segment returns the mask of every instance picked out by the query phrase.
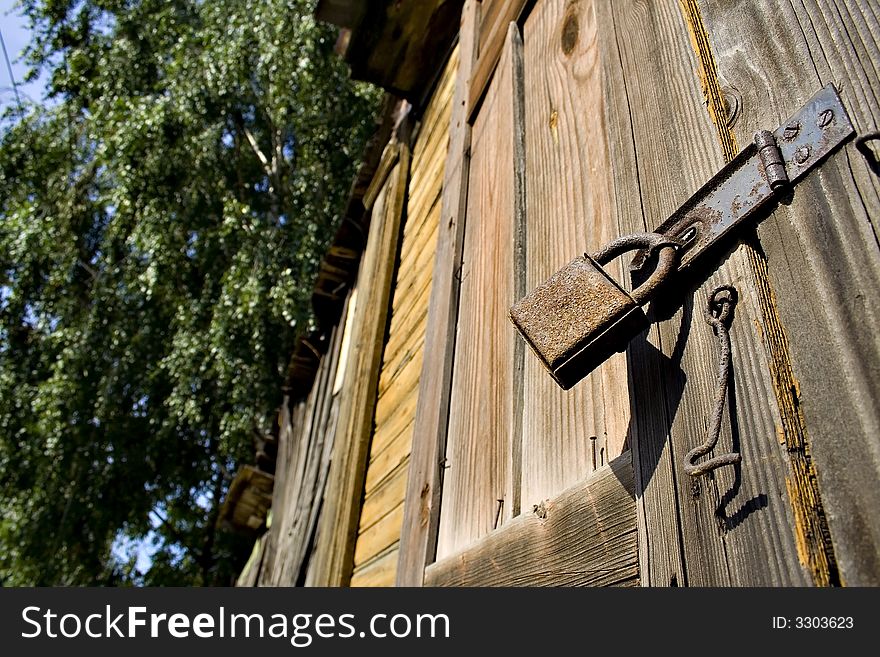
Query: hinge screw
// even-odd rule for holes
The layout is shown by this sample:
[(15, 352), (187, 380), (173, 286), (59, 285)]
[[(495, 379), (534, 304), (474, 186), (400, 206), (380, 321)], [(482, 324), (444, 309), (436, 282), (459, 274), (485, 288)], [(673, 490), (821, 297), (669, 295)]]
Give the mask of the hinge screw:
[(796, 137), (800, 130), (800, 124), (796, 122), (786, 126), (783, 133), (783, 139), (786, 141), (790, 141)]
[(823, 128), (829, 125), (832, 121), (834, 114), (833, 110), (827, 109), (820, 113), (817, 119), (817, 126)]
[(795, 162), (799, 165), (803, 164), (809, 159), (811, 151), (809, 146), (806, 145), (801, 147), (795, 152), (794, 157)]

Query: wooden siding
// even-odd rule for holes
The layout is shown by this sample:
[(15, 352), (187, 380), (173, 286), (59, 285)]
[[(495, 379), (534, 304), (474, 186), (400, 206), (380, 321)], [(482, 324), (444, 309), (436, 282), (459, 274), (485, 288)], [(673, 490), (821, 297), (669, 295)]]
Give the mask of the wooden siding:
[(413, 149), (407, 208), (391, 307), (390, 325), (382, 359), (373, 431), (365, 480), (363, 505), (361, 509), (351, 586), (391, 586), (395, 581), (397, 557), (420, 377), (422, 366), (428, 304), (437, 239), (444, 165), (449, 141), (448, 131), (453, 87), (458, 69), (457, 49), (451, 57), (422, 118)]
[(430, 93), (455, 40), (463, 0), (320, 0), (316, 8), (316, 17), (351, 29), (345, 54), (354, 78), (373, 82), (420, 107), (424, 107), (423, 100)]
[(279, 443), (272, 503), (272, 526), (260, 540), (260, 554), (251, 570), (238, 585), (291, 586), (302, 580), (309, 561), (309, 547), (314, 535), (329, 469), (331, 452), (341, 396), (331, 394), (343, 332), (341, 325), (331, 332), (329, 349), (321, 362), (310, 393), (306, 398), (293, 405), (287, 396), (279, 412)]

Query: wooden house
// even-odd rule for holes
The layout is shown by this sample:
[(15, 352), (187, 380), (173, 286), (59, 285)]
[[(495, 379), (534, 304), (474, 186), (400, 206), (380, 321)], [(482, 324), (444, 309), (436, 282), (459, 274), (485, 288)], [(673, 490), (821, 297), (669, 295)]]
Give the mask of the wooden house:
[[(277, 428), (278, 450), (270, 515), (239, 585), (789, 586), (880, 585), (880, 303), (880, 175), (873, 141), (880, 122), (880, 28), (874, 2), (858, 1), (550, 0), (320, 0), (316, 15), (342, 27), (339, 44), (356, 77), (382, 85), (390, 94), (313, 296), (321, 329), (301, 339), (293, 356)], [(701, 267), (676, 278), (650, 305), (651, 326), (568, 391), (559, 388), (508, 319), (509, 308), (566, 264), (619, 236), (655, 230), (755, 138), (758, 130), (814, 130), (783, 123), (829, 83), (834, 83), (855, 133), (771, 203), (761, 215), (736, 227)], [(708, 292), (720, 284), (733, 286), (738, 294), (730, 323), (730, 373), (716, 453), (737, 452), (741, 460), (695, 478), (686, 471), (688, 453), (704, 441), (717, 400), (720, 339), (703, 317)], [(605, 270), (626, 288), (633, 288), (626, 263), (616, 259)], [(843, 121), (840, 112), (819, 122)]]

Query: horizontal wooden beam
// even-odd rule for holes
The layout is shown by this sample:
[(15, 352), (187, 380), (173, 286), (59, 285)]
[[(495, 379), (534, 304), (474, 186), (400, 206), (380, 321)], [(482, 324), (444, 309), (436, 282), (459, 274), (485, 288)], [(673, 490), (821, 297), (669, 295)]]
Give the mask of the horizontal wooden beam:
[(363, 0), (322, 0), (316, 10), (316, 18), (351, 30), (345, 49), (345, 58), (351, 67), (353, 78), (374, 83), (421, 108), (442, 69), (459, 31), (459, 19), (464, 0), (370, 0), (369, 4)]
[(621, 456), (555, 498), (516, 518), (475, 544), (428, 567), (425, 578), (425, 586), (633, 586), (639, 583), (634, 482), (630, 451)]
[(367, 10), (367, 4), (366, 0), (319, 0), (315, 10), (315, 16), (322, 21), (346, 28), (354, 28), (359, 24)]

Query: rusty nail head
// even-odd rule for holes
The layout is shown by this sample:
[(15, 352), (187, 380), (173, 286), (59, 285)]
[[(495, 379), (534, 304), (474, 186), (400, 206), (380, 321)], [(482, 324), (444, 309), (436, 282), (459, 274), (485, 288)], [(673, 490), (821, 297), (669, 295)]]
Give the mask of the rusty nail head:
[(800, 123), (794, 122), (785, 127), (783, 134), (783, 140), (790, 141), (796, 137), (800, 130)]
[(801, 147), (795, 152), (794, 157), (796, 163), (800, 165), (804, 164), (809, 158), (811, 153), (811, 148), (807, 145)]
[(834, 115), (833, 109), (827, 109), (819, 113), (817, 120), (817, 126), (823, 128), (827, 126), (832, 122)]

